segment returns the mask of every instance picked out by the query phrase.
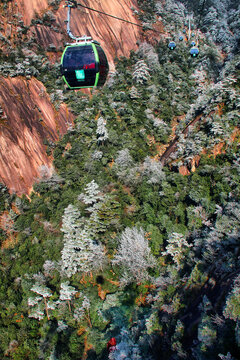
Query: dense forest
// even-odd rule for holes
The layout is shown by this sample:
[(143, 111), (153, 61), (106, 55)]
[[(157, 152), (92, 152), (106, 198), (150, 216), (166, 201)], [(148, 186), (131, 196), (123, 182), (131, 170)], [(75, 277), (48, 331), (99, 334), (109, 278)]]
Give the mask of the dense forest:
[[(0, 306), (0, 358), (4, 360), (53, 360), (108, 359), (113, 360), (240, 359), (240, 146), (240, 57), (239, 50), (240, 6), (237, 1), (150, 1), (138, 0), (139, 10), (133, 10), (148, 32), (160, 18), (169, 34), (169, 38), (139, 42), (137, 51), (116, 60), (115, 69), (102, 89), (93, 89), (90, 94), (67, 90), (60, 76), (59, 63), (50, 65), (42, 48), (37, 49), (34, 56), (26, 56), (21, 50), (22, 44), (7, 56), (1, 53), (1, 76), (37, 76), (47, 88), (56, 112), (63, 101), (75, 117), (75, 124), (68, 124), (68, 132), (56, 143), (45, 140), (48, 155), (53, 158), (54, 172), (42, 165), (41, 175), (29, 196), (12, 194), (1, 183), (0, 212), (4, 225), (0, 232), (1, 249)], [(193, 12), (192, 34), (199, 32), (199, 55), (195, 59), (189, 55), (190, 46), (188, 41), (178, 41), (178, 36), (188, 26), (184, 22), (188, 12)], [(111, 337), (116, 337), (117, 349), (108, 355), (107, 344)], [(178, 44), (173, 51), (167, 48), (170, 36)]]

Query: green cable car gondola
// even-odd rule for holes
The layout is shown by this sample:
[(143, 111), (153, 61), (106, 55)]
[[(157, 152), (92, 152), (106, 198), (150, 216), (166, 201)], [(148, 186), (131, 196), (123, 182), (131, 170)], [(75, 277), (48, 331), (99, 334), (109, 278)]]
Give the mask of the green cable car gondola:
[(66, 46), (61, 58), (61, 73), (65, 82), (70, 89), (90, 88), (94, 87), (101, 86), (105, 83), (109, 69), (107, 58), (99, 43), (86, 36), (81, 37), (77, 37), (73, 35), (70, 28), (71, 8), (76, 8), (78, 4), (73, 0), (68, 0), (66, 7), (68, 8), (67, 27), (67, 33), (71, 39), (75, 40), (75, 42)]
[(107, 59), (105, 54), (99, 43), (92, 41), (86, 41), (84, 42), (79, 42), (70, 45), (66, 47), (63, 53), (61, 60), (61, 71), (64, 80), (70, 89), (90, 88), (93, 87), (101, 86), (105, 83), (107, 76), (109, 68)]

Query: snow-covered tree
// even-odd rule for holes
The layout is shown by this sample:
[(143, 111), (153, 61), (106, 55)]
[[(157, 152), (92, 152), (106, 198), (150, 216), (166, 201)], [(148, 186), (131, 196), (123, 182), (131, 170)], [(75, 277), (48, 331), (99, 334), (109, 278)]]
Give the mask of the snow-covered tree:
[(90, 308), (91, 304), (90, 301), (87, 296), (84, 296), (82, 302), (81, 306), (77, 307), (74, 312), (74, 319), (78, 322), (79, 322), (84, 318), (88, 323), (91, 328), (92, 326), (90, 316)]
[(143, 281), (149, 278), (147, 270), (155, 266), (155, 260), (151, 252), (150, 248), (148, 244), (148, 240), (142, 228), (139, 229), (135, 227), (133, 228), (126, 228), (121, 235), (119, 241), (117, 252), (113, 260), (113, 265), (120, 265), (122, 269), (122, 276), (121, 281), (124, 285), (133, 281)]
[(93, 255), (94, 257), (92, 246), (92, 241), (88, 233), (84, 229), (80, 229), (76, 231), (73, 237), (68, 237), (64, 242), (64, 246), (62, 252), (62, 271), (67, 277), (71, 277), (73, 275), (78, 272), (91, 272), (91, 266)]
[(226, 305), (223, 312), (224, 317), (235, 321), (239, 321), (240, 319), (240, 275), (235, 279), (233, 288), (227, 298)]
[(69, 326), (65, 323), (63, 322), (65, 321), (59, 320), (58, 323), (57, 332), (61, 332), (67, 329), (68, 327)]
[(41, 320), (44, 318), (44, 309), (45, 307), (46, 314), (49, 321), (50, 318), (48, 310), (50, 309), (54, 309), (56, 305), (52, 302), (47, 300), (52, 294), (51, 290), (46, 286), (40, 283), (37, 283), (32, 286), (31, 291), (32, 291), (36, 294), (40, 295), (41, 296), (37, 296), (28, 298), (28, 304), (32, 309), (32, 310), (29, 315), (29, 317), (32, 317)]
[(80, 212), (78, 210), (75, 206), (70, 204), (66, 209), (65, 207), (64, 214), (62, 220), (62, 225), (61, 230), (64, 234), (64, 238), (65, 237), (69, 238), (75, 235), (76, 231), (79, 227)]
[(98, 142), (103, 142), (107, 140), (108, 138), (108, 131), (106, 127), (107, 122), (106, 121), (103, 117), (99, 117), (97, 121), (97, 128), (96, 132), (98, 140)]
[(149, 69), (144, 60), (140, 60), (135, 64), (134, 69), (133, 76), (133, 80), (138, 84), (142, 84), (146, 82), (150, 77)]
[(59, 299), (62, 301), (67, 301), (69, 309), (69, 311), (71, 311), (71, 307), (70, 303), (72, 299), (77, 292), (74, 287), (73, 287), (69, 285), (69, 281), (63, 283), (61, 283), (60, 288), (60, 294)]
[(84, 202), (87, 205), (91, 205), (95, 203), (99, 200), (102, 199), (102, 195), (100, 194), (99, 185), (94, 181), (96, 180), (93, 180), (85, 186), (84, 193), (81, 193), (78, 198), (79, 200)]
[(189, 248), (193, 246), (187, 242), (186, 238), (183, 234), (177, 233), (172, 233), (167, 241), (168, 245), (166, 247), (166, 251), (161, 254), (164, 255), (170, 255), (177, 266), (178, 269), (180, 269), (182, 265), (182, 262), (185, 257), (185, 256), (188, 249)]
[(129, 149), (125, 148), (121, 150), (117, 153), (117, 156), (115, 160), (115, 163), (119, 168), (124, 169), (128, 168), (128, 167), (133, 165), (133, 160), (131, 155)]
[(76, 272), (80, 270), (85, 271), (89, 271), (88, 262), (88, 255), (91, 241), (88, 236), (88, 235), (84, 229), (82, 229), (80, 222), (80, 214), (77, 208), (72, 205), (70, 205), (65, 209), (62, 221), (62, 226), (61, 230), (64, 234), (64, 245), (62, 251), (62, 272), (69, 277), (76, 273)]
[(44, 273), (44, 274), (47, 278), (47, 276), (52, 277), (54, 273), (54, 272), (58, 267), (58, 266), (55, 261), (48, 260), (47, 259), (43, 265)]
[(163, 166), (160, 162), (150, 158), (151, 157), (146, 157), (148, 158), (145, 158), (143, 165), (142, 173), (148, 177), (148, 183), (153, 184), (161, 183), (165, 178), (165, 174), (163, 171)]
[(133, 85), (129, 93), (130, 97), (130, 98), (134, 100), (134, 99), (138, 99), (140, 96), (138, 91), (136, 87), (134, 86)]
[(155, 69), (155, 70), (159, 69), (159, 62), (158, 55), (152, 45), (146, 42), (142, 42), (144, 43), (141, 43), (138, 49), (138, 55), (143, 58), (146, 59), (148, 65), (151, 69)]
[(86, 210), (89, 212), (90, 216), (86, 218), (81, 218), (78, 209), (72, 205), (69, 205), (65, 210), (63, 217), (63, 221), (61, 230), (64, 232), (64, 246), (62, 250), (62, 273), (70, 277), (77, 272), (89, 272), (94, 269), (100, 269), (103, 265), (105, 256), (103, 247), (96, 239), (96, 235), (98, 232), (103, 230), (101, 220), (99, 216), (99, 208), (101, 208), (101, 200), (104, 196), (100, 194), (98, 185), (94, 180), (85, 187), (84, 193), (79, 196), (79, 200), (83, 201), (86, 205), (90, 205)]
[(113, 196), (104, 194), (100, 192), (98, 184), (94, 180), (85, 186), (84, 192), (77, 198), (85, 204), (90, 206), (86, 208), (87, 213), (88, 211), (89, 217), (84, 218), (84, 227), (96, 244), (96, 238), (98, 233), (103, 233), (114, 220), (116, 220), (115, 214), (114, 210), (118, 208), (119, 204), (115, 201)]

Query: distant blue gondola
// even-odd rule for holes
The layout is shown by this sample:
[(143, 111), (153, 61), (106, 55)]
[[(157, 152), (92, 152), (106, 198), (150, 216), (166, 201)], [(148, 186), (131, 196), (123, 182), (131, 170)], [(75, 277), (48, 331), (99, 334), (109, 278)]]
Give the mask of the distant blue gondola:
[(192, 47), (190, 50), (190, 55), (193, 57), (197, 57), (199, 53), (199, 49), (196, 47)]
[(186, 29), (183, 29), (182, 33), (183, 32), (185, 35), (186, 33)]
[(173, 41), (171, 41), (168, 46), (170, 50), (174, 50), (176, 47), (176, 43)]
[(193, 47), (196, 45), (195, 41), (192, 41), (191, 44), (192, 48)]
[(180, 35), (179, 37), (179, 41), (183, 41), (184, 40), (183, 36)]

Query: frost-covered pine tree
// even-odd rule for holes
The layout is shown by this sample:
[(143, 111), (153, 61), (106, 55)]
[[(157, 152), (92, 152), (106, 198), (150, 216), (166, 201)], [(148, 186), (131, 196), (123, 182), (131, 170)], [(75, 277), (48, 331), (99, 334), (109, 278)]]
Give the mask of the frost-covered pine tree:
[[(51, 290), (43, 284), (37, 283), (32, 286), (31, 291), (41, 296), (37, 296), (28, 298), (28, 304), (31, 308), (32, 306), (32, 311), (30, 313), (29, 317), (33, 317), (38, 319), (39, 320), (43, 319), (44, 317), (44, 307), (46, 312), (46, 313), (48, 320), (50, 319), (48, 310), (50, 309), (54, 309), (55, 308), (55, 304), (54, 303), (47, 300), (52, 294)], [(43, 305), (44, 302), (44, 306)]]
[(111, 195), (107, 195), (100, 192), (98, 184), (94, 180), (86, 185), (83, 193), (79, 195), (78, 199), (87, 205), (91, 205), (85, 209), (88, 213), (89, 217), (85, 217), (84, 222), (84, 228), (88, 233), (93, 240), (93, 243), (96, 244), (97, 236), (98, 233), (102, 233), (106, 231), (109, 225), (113, 219), (116, 220), (114, 213), (115, 208), (117, 208), (118, 204)]
[(92, 205), (87, 210), (91, 213), (90, 218), (85, 219), (81, 219), (78, 209), (72, 205), (69, 205), (65, 210), (63, 217), (63, 221), (61, 230), (64, 232), (64, 245), (62, 251), (62, 262), (61, 266), (63, 275), (70, 277), (77, 272), (91, 272), (91, 270), (102, 267), (104, 260), (104, 251), (103, 246), (97, 243), (94, 238), (97, 232), (96, 230), (98, 223), (98, 215), (96, 205), (100, 198), (98, 185), (93, 181), (86, 186), (84, 194), (81, 194), (79, 198), (87, 205)]
[(90, 316), (90, 309), (91, 305), (90, 301), (87, 296), (84, 296), (82, 302), (81, 306), (77, 307), (74, 312), (74, 319), (78, 322), (79, 322), (84, 318), (88, 323), (91, 328), (92, 326)]
[(61, 230), (64, 234), (64, 239), (65, 237), (69, 238), (75, 235), (76, 231), (79, 227), (80, 212), (78, 210), (75, 206), (70, 204), (66, 209), (65, 207), (64, 214), (62, 220), (62, 225)]
[(40, 321), (41, 320), (44, 318), (44, 307), (42, 303), (41, 304), (42, 299), (41, 297), (37, 297), (33, 298), (32, 297), (28, 298), (28, 305), (31, 309), (29, 313), (29, 317), (32, 318), (34, 318)]
[(149, 69), (144, 60), (140, 60), (135, 64), (134, 69), (134, 71), (132, 77), (133, 75), (133, 80), (138, 84), (142, 84), (146, 82), (147, 82), (150, 77)]
[(223, 314), (226, 319), (230, 319), (236, 321), (234, 322), (239, 322), (240, 318), (240, 275), (235, 279), (233, 288), (231, 292), (229, 294), (226, 301), (226, 305), (224, 309)]
[(126, 169), (133, 166), (133, 160), (129, 150), (130, 149), (124, 148), (117, 153), (117, 158), (116, 156), (115, 162), (116, 166), (120, 169)]
[(92, 238), (94, 238), (96, 234), (96, 233), (101, 232), (105, 230), (105, 227), (102, 227), (103, 223), (99, 216), (99, 212), (101, 207), (104, 200), (104, 197), (100, 192), (98, 184), (93, 180), (91, 182), (87, 184), (85, 188), (83, 193), (79, 195), (78, 199), (84, 202), (84, 204), (89, 205), (91, 205), (86, 209), (90, 215), (89, 218), (85, 219), (85, 229)]
[(82, 230), (80, 220), (80, 214), (77, 208), (71, 204), (65, 209), (62, 221), (62, 226), (61, 230), (64, 234), (64, 245), (62, 251), (62, 259), (61, 270), (66, 276), (70, 277), (78, 271), (81, 270), (85, 271), (89, 271), (89, 267), (87, 266), (89, 244), (91, 242), (86, 231)]
[(133, 85), (129, 93), (131, 99), (138, 99), (140, 96), (138, 91), (136, 87), (134, 86)]
[(172, 233), (167, 241), (169, 243), (166, 247), (166, 251), (161, 254), (164, 255), (170, 255), (177, 266), (178, 269), (180, 269), (182, 264), (182, 260), (183, 260), (186, 254), (187, 249), (193, 246), (191, 245), (193, 244), (189, 244), (186, 239), (184, 235), (179, 233)]
[(43, 265), (44, 272), (44, 276), (49, 277), (53, 277), (54, 271), (58, 269), (58, 264), (54, 261), (48, 260), (47, 259)]
[(93, 256), (92, 247), (92, 241), (88, 233), (83, 229), (78, 229), (74, 235), (75, 236), (64, 238), (64, 246), (62, 252), (62, 271), (67, 277), (71, 277), (73, 275), (78, 272), (86, 272), (86, 273), (91, 271), (91, 265)]
[(160, 162), (150, 158), (151, 157), (146, 157), (144, 161), (143, 166), (142, 173), (148, 177), (148, 183), (153, 184), (161, 183), (165, 178), (165, 174), (163, 171), (163, 166)]
[(99, 117), (97, 121), (97, 129), (96, 131), (98, 142), (103, 142), (107, 140), (108, 138), (108, 131), (106, 127), (107, 122), (106, 121), (103, 117)]
[(133, 281), (143, 281), (149, 278), (147, 270), (155, 266), (155, 260), (152, 254), (149, 246), (147, 237), (146, 237), (142, 228), (138, 229), (136, 227), (132, 228), (127, 227), (123, 232), (120, 237), (117, 252), (113, 260), (113, 264), (121, 266), (122, 270), (122, 276), (121, 280), (122, 284), (127, 284)]
[(71, 307), (70, 302), (74, 296), (77, 292), (74, 287), (73, 287), (69, 285), (69, 281), (63, 283), (61, 283), (60, 288), (60, 294), (59, 299), (62, 301), (67, 301), (69, 309), (69, 311), (71, 311)]
[(138, 55), (141, 57), (145, 58), (149, 67), (152, 69), (158, 70), (160, 66), (159, 61), (158, 55), (153, 46), (150, 44), (146, 42), (142, 42), (144, 43), (141, 43), (138, 49)]
[(92, 180), (91, 182), (87, 184), (84, 190), (84, 193), (81, 193), (78, 198), (79, 200), (84, 202), (87, 205), (91, 205), (95, 203), (99, 200), (102, 199), (102, 195), (100, 193), (99, 185), (94, 181), (96, 180)]

